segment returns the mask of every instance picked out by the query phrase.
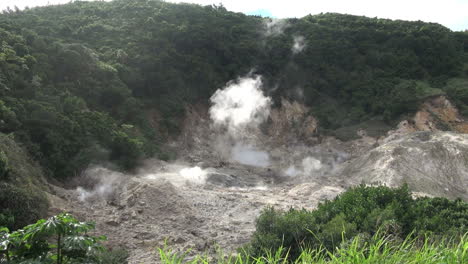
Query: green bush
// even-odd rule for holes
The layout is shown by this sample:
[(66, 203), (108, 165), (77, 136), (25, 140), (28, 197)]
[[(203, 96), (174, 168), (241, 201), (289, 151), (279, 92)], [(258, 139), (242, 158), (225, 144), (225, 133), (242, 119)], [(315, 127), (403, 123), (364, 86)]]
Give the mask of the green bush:
[(420, 198), (415, 201), (415, 204), (412, 210), (415, 217), (413, 228), (421, 233), (427, 231), (429, 231), (435, 234), (443, 234), (449, 236), (455, 236), (461, 232), (468, 230), (468, 204), (460, 199), (453, 201), (443, 198)]
[(345, 192), (331, 201), (327, 201), (319, 205), (317, 209), (312, 211), (300, 210), (278, 211), (272, 208), (266, 208), (256, 221), (256, 230), (250, 244), (243, 249), (254, 256), (260, 256), (266, 252), (275, 251), (282, 247), (288, 248), (290, 258), (297, 258), (304, 248), (315, 250), (325, 247), (329, 251), (341, 245), (343, 239), (348, 240), (360, 234), (364, 237), (371, 237), (379, 231), (403, 239), (409, 235), (423, 235), (429, 232), (436, 236), (449, 235), (455, 237), (468, 232), (468, 203), (458, 200), (453, 201), (443, 198), (423, 198), (413, 199), (406, 185), (395, 189), (382, 186), (374, 187), (361, 185)]
[(310, 230), (314, 230), (316, 223), (315, 219), (310, 212), (303, 210), (291, 210), (287, 212), (281, 212), (277, 211), (272, 208), (265, 209), (256, 222), (256, 230), (251, 245), (251, 250), (256, 253), (263, 252), (266, 250), (271, 250), (275, 251), (283, 245), (288, 246), (295, 245), (294, 247), (290, 247), (290, 255), (295, 255), (299, 254), (301, 248), (306, 246), (310, 247), (314, 247), (318, 242), (315, 237), (311, 236)]
[(7, 263), (11, 264), (20, 263), (58, 263), (56, 264), (69, 263), (110, 264), (127, 264), (129, 255), (126, 249), (118, 248), (108, 250), (99, 243), (107, 238), (103, 236), (91, 236), (86, 234), (94, 229), (94, 224), (89, 222), (81, 222), (68, 214), (64, 213), (47, 219), (42, 219), (33, 224), (26, 226), (19, 230), (10, 233), (9, 229), (0, 226), (0, 263)]
[(15, 263), (54, 263), (58, 264), (69, 263), (113, 263), (111, 262), (102, 262), (98, 254), (105, 249), (98, 243), (106, 238), (102, 236), (98, 237), (91, 236), (86, 233), (94, 229), (94, 223), (80, 222), (71, 215), (65, 213), (46, 219), (41, 219), (37, 223), (26, 226), (20, 230), (9, 233), (9, 230), (5, 228), (0, 228), (0, 262)]
[(96, 258), (99, 260), (98, 264), (127, 264), (128, 260), (129, 254), (127, 250), (122, 248), (114, 248), (116, 249), (100, 251), (96, 254)]
[(333, 250), (322, 249), (316, 250), (305, 248), (301, 251), (300, 255), (293, 261), (288, 261), (289, 252), (288, 248), (279, 248), (275, 251), (266, 251), (263, 257), (256, 257), (245, 252), (235, 255), (227, 255), (220, 251), (215, 258), (206, 254), (204, 255), (188, 256), (187, 252), (176, 252), (168, 248), (159, 248), (160, 262), (164, 264), (179, 264), (183, 263), (198, 264), (207, 264), (211, 263), (222, 264), (283, 264), (287, 263), (296, 264), (384, 264), (406, 263), (417, 264), (468, 263), (468, 256), (467, 252), (468, 236), (463, 236), (460, 241), (440, 240), (435, 240), (429, 236), (417, 240), (408, 235), (404, 240), (394, 239), (391, 237), (378, 234), (366, 240), (361, 236), (356, 236), (352, 239), (342, 241), (341, 245)]
[(7, 183), (0, 182), (0, 226), (8, 227), (11, 230), (15, 230), (33, 222), (47, 214), (48, 202), (44, 195), (41, 193), (25, 187), (20, 187)]

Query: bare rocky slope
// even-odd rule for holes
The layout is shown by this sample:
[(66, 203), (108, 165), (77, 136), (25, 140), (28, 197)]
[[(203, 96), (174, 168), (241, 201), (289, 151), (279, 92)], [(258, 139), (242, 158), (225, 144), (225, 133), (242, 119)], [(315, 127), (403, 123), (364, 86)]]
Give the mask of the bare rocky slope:
[(168, 147), (178, 152), (180, 159), (170, 163), (158, 160), (148, 160), (135, 175), (126, 175), (100, 167), (90, 168), (79, 180), (95, 184), (73, 190), (67, 190), (54, 186), (49, 198), (51, 202), (51, 215), (65, 210), (84, 220), (97, 222), (97, 234), (108, 235), (110, 246), (128, 248), (130, 253), (130, 263), (158, 263), (157, 248), (167, 246), (179, 251), (191, 250), (189, 255), (202, 252), (213, 253), (219, 248), (231, 252), (248, 242), (255, 227), (255, 219), (266, 205), (286, 210), (291, 207), (313, 209), (320, 201), (331, 199), (349, 187), (363, 182), (370, 184), (378, 183), (395, 186), (407, 183), (417, 195), (441, 196), (468, 200), (468, 134), (440, 131), (441, 124), (450, 124), (454, 127), (464, 127), (465, 122), (445, 98), (441, 97), (427, 101), (413, 119), (402, 121), (397, 129), (380, 138), (366, 137), (366, 131), (359, 131), (360, 139), (344, 143), (331, 137), (318, 137), (316, 133), (317, 123), (314, 118), (307, 115), (307, 109), (299, 103), (283, 101), (283, 107), (273, 110), (269, 121), (260, 128), (251, 130), (244, 142), (247, 146), (242, 153), (257, 160), (257, 165), (247, 164), (222, 152), (226, 146), (237, 152), (237, 146), (232, 146), (235, 142), (211, 125), (204, 107), (194, 107), (190, 109), (184, 122), (186, 127), (180, 139)]
[(341, 169), (341, 171), (334, 176), (345, 181), (347, 186), (361, 183), (376, 184), (382, 184), (395, 187), (407, 182), (412, 191), (431, 196), (438, 196), (468, 200), (468, 135), (449, 132), (434, 132), (424, 131), (412, 133), (386, 143), (351, 161)]

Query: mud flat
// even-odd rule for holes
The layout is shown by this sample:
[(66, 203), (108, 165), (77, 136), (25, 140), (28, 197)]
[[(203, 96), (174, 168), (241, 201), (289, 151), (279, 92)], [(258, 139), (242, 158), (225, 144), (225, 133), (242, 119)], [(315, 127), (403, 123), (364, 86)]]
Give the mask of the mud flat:
[[(66, 190), (52, 185), (53, 192), (50, 196), (52, 214), (66, 210), (83, 220), (96, 222), (96, 233), (108, 235), (108, 246), (128, 248), (130, 255), (130, 263), (157, 263), (157, 248), (166, 245), (178, 251), (190, 250), (189, 254), (204, 253), (213, 254), (219, 248), (226, 252), (234, 252), (239, 247), (248, 242), (255, 229), (255, 220), (265, 207), (272, 206), (278, 209), (301, 208), (314, 209), (320, 201), (331, 199), (351, 186), (362, 183), (395, 186), (408, 183), (411, 189), (421, 195), (468, 199), (468, 135), (449, 132), (416, 132), (394, 137), (376, 145), (377, 139), (363, 139), (345, 143), (331, 139), (323, 140), (319, 145), (295, 147), (285, 146), (267, 149), (272, 161), (272, 166), (258, 167), (222, 160), (210, 151), (210, 145), (192, 152), (181, 161), (169, 163), (158, 160), (149, 160), (135, 175), (125, 175), (103, 168), (91, 170), (100, 179), (92, 189)], [(283, 173), (291, 158), (299, 173), (293, 176)], [(356, 152), (345, 152), (356, 148)], [(288, 156), (290, 150), (297, 151)], [(370, 149), (363, 153), (362, 148)]]

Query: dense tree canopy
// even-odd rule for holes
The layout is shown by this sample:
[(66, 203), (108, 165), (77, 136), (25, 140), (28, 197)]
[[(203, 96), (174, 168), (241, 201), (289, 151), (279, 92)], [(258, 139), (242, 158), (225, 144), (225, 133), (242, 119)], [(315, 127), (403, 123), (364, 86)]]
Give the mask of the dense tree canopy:
[[(446, 93), (467, 114), (467, 67), (468, 33), (454, 32), (438, 24), (419, 22), (396, 21), (339, 14), (323, 14), (279, 21), (227, 11), (223, 6), (201, 6), (189, 4), (173, 4), (155, 0), (116, 0), (111, 2), (74, 2), (69, 4), (28, 9), (24, 11), (7, 11), (0, 15), (0, 132), (13, 134), (43, 166), (48, 174), (60, 178), (76, 175), (91, 162), (111, 160), (124, 169), (132, 169), (142, 157), (155, 155), (159, 152), (158, 145), (167, 133), (177, 133), (186, 104), (207, 103), (212, 93), (228, 81), (253, 70), (264, 77), (268, 93), (278, 102), (281, 97), (299, 100), (310, 106), (325, 132), (371, 120), (391, 122), (416, 109), (419, 102), (426, 97)], [(302, 37), (305, 46), (301, 52), (292, 52), (294, 40)], [(150, 115), (157, 110), (161, 118), (155, 121)]]

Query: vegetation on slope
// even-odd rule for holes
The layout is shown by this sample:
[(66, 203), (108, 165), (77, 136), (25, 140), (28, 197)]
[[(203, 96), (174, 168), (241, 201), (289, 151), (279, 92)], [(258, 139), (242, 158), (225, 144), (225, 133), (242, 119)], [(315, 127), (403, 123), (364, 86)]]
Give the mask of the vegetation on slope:
[(358, 236), (350, 240), (345, 241), (333, 251), (322, 248), (317, 250), (304, 249), (298, 257), (292, 261), (289, 260), (289, 251), (285, 248), (280, 248), (276, 251), (268, 251), (263, 257), (257, 257), (244, 254), (238, 254), (237, 256), (225, 255), (221, 252), (215, 259), (205, 255), (198, 255), (192, 258), (186, 258), (185, 254), (175, 252), (167, 248), (159, 249), (161, 263), (166, 264), (179, 264), (183, 263), (196, 264), (205, 264), (209, 263), (226, 264), (283, 264), (287, 263), (300, 264), (347, 264), (351, 263), (360, 264), (398, 264), (402, 263), (421, 264), (464, 263), (468, 262), (468, 244), (467, 237), (463, 236), (458, 242), (443, 240), (445, 241), (433, 241), (428, 238), (420, 240), (416, 240), (409, 237), (402, 241), (395, 241), (390, 237), (377, 234), (367, 241)]
[(46, 189), (44, 177), (41, 168), (29, 158), (26, 152), (16, 144), (12, 137), (0, 133), (0, 227), (7, 227), (12, 230), (16, 230), (45, 216), (48, 207), (48, 203), (44, 191)]
[[(278, 102), (282, 96), (302, 101), (311, 106), (323, 129), (335, 129), (370, 120), (382, 120), (389, 122), (416, 109), (419, 101), (428, 96), (447, 93), (465, 112), (466, 108), (466, 69), (467, 33), (455, 33), (438, 24), (387, 20), (336, 14), (325, 14), (281, 21), (283, 32), (268, 34), (267, 19), (230, 12), (221, 6), (202, 6), (187, 4), (173, 4), (155, 0), (116, 0), (111, 2), (76, 2), (64, 5), (44, 7), (21, 11), (8, 11), (0, 16), (0, 113), (1, 119), (0, 132), (14, 134), (40, 162), (48, 174), (60, 178), (76, 175), (92, 161), (111, 160), (125, 170), (133, 168), (141, 157), (155, 155), (164, 133), (178, 133), (178, 120), (184, 113), (185, 105), (201, 102), (206, 104), (213, 92), (227, 82), (252, 70), (263, 75), (271, 96)], [(295, 55), (291, 50), (296, 36), (304, 37), (305, 49)]]
[[(63, 179), (79, 174), (92, 163), (110, 162), (124, 170), (134, 169), (142, 158), (158, 155), (165, 157), (158, 147), (169, 135), (177, 135), (186, 104), (208, 103), (208, 98), (228, 81), (252, 71), (263, 76), (269, 94), (278, 103), (281, 97), (302, 101), (311, 107), (311, 113), (319, 118), (321, 131), (328, 132), (366, 122), (382, 127), (417, 109), (418, 103), (426, 97), (446, 93), (466, 115), (468, 107), (467, 63), (468, 37), (467, 32), (453, 32), (438, 24), (419, 22), (396, 21), (337, 14), (323, 14), (281, 21), (280, 33), (268, 29), (270, 19), (229, 12), (222, 6), (201, 6), (189, 4), (173, 4), (155, 0), (116, 0), (111, 2), (74, 2), (65, 5), (6, 11), (0, 15), (0, 131), (22, 145), (33, 159), (39, 162), (45, 175)], [(295, 37), (303, 37), (306, 45), (302, 52), (295, 53), (291, 50)], [(9, 183), (1, 179), (2, 186)]]
[(245, 249), (249, 255), (260, 257), (267, 252), (275, 252), (281, 248), (285, 248), (290, 258), (295, 259), (301, 255), (304, 249), (313, 250), (325, 249), (331, 251), (340, 246), (343, 242), (358, 236), (365, 240), (373, 236), (380, 231), (387, 235), (391, 235), (402, 240), (408, 237), (419, 237), (430, 233), (433, 238), (440, 237), (455, 239), (468, 232), (468, 203), (459, 200), (451, 201), (445, 198), (421, 198), (413, 199), (406, 185), (395, 190), (384, 186), (374, 187), (369, 187), (362, 185), (351, 189), (338, 196), (333, 200), (320, 204), (317, 209), (312, 211), (292, 209), (286, 212), (275, 210), (271, 208), (266, 209), (257, 220), (256, 229), (251, 242)]

